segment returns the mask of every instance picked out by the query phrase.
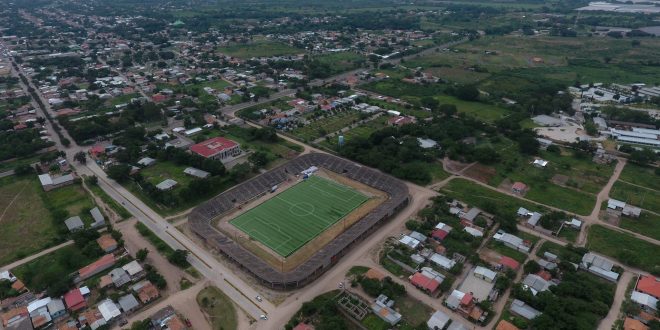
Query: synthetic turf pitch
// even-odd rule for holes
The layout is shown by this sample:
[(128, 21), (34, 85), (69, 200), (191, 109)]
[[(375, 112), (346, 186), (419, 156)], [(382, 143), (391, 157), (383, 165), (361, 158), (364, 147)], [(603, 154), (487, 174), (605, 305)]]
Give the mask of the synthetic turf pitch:
[(254, 239), (265, 245), (283, 257), (287, 257), (368, 200), (368, 197), (349, 187), (317, 176), (312, 176), (305, 180), (300, 182), (250, 210), (230, 221), (230, 223)]

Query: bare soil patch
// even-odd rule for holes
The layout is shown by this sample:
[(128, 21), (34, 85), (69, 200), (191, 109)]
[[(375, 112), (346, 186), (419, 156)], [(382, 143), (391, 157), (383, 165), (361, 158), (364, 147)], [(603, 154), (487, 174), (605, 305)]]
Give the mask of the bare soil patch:
[(487, 184), (496, 174), (496, 169), (492, 167), (486, 166), (478, 163), (473, 165), (469, 168), (463, 173), (466, 176)]

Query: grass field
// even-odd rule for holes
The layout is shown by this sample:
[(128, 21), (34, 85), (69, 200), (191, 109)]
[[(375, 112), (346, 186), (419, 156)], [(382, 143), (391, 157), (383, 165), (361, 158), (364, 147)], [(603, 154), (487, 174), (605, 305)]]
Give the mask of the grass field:
[(594, 251), (610, 256), (628, 265), (642, 269), (656, 274), (660, 274), (660, 254), (652, 252), (658, 250), (660, 247), (651, 243), (636, 238), (631, 235), (614, 231), (599, 225), (593, 225), (589, 230), (588, 235), (587, 248)]
[(305, 51), (277, 41), (259, 40), (250, 43), (242, 44), (233, 44), (218, 48), (217, 51), (230, 56), (240, 58), (265, 57), (273, 56), (290, 55), (304, 53)]
[(310, 141), (322, 137), (326, 134), (332, 133), (350, 125), (359, 120), (360, 113), (356, 111), (345, 111), (338, 114), (325, 118), (317, 120), (301, 128), (297, 128), (291, 132), (292, 134), (304, 141)]
[(639, 207), (658, 213), (660, 213), (660, 192), (658, 191), (633, 185), (619, 181), (616, 181), (609, 195), (613, 198), (618, 199)]
[(635, 184), (659, 191), (660, 191), (660, 176), (654, 173), (654, 168), (650, 167), (645, 167), (641, 166), (628, 162), (624, 168), (618, 180), (624, 181), (627, 183)]
[(57, 239), (57, 232), (50, 214), (41, 197), (41, 187), (35, 176), (28, 178), (20, 178), (12, 176), (0, 179), (0, 228), (0, 265), (4, 265), (14, 260), (28, 256), (53, 244)]
[(236, 310), (231, 300), (223, 293), (215, 287), (208, 287), (199, 292), (196, 299), (198, 304), (204, 312), (211, 320), (212, 329), (215, 330), (236, 330), (238, 323)]
[(546, 208), (499, 192), (492, 189), (486, 188), (470, 181), (463, 179), (454, 179), (442, 188), (441, 192), (447, 195), (484, 210), (493, 213), (494, 209), (502, 213), (514, 213), (519, 207), (523, 207), (533, 211), (544, 212)]
[(149, 167), (143, 168), (140, 172), (146, 180), (155, 185), (167, 179), (172, 179), (178, 182), (182, 186), (189, 184), (194, 178), (183, 173), (183, 170), (189, 166), (182, 165), (178, 165), (168, 161), (158, 161), (157, 163)]
[(230, 221), (230, 223), (258, 241), (262, 243), (283, 257), (288, 256), (362, 204), (367, 201), (367, 197), (350, 188), (317, 176), (311, 176), (310, 178), (299, 183)]
[(660, 216), (646, 212), (642, 212), (639, 218), (634, 219), (627, 217), (622, 217), (620, 222), (619, 227), (633, 231), (648, 237), (650, 237), (660, 241)]

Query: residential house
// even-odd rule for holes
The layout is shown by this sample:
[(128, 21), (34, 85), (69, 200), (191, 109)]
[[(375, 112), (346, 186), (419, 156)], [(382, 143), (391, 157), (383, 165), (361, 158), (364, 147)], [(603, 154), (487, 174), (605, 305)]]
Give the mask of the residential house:
[(87, 307), (86, 301), (79, 288), (75, 288), (66, 293), (63, 298), (66, 305), (70, 312), (74, 312), (78, 311)]
[(66, 309), (62, 299), (54, 298), (48, 303), (47, 307), (48, 311), (50, 314), (52, 319), (55, 320), (60, 318), (66, 315)]
[(202, 179), (205, 179), (210, 176), (210, 173), (202, 170), (197, 169), (193, 167), (189, 167), (185, 169), (184, 168), (184, 173), (191, 176)]
[(41, 184), (44, 191), (50, 191), (57, 188), (72, 184), (74, 183), (74, 176), (71, 174), (62, 175), (62, 176), (53, 177), (47, 173), (46, 174), (42, 174), (38, 176)]
[(419, 289), (424, 290), (428, 295), (434, 296), (438, 293), (441, 283), (445, 280), (445, 276), (437, 272), (429, 267), (422, 267), (421, 270), (415, 273), (409, 277), (410, 283)]
[(89, 211), (94, 221), (91, 225), (91, 228), (98, 228), (105, 225), (105, 221), (104, 217), (98, 207), (95, 207)]
[(93, 330), (95, 330), (100, 327), (107, 323), (103, 315), (98, 308), (91, 308), (79, 314), (78, 321), (82, 326), (89, 326)]
[(503, 320), (500, 320), (495, 329), (496, 330), (520, 330), (520, 329), (511, 323), (506, 320), (502, 319)]
[(541, 159), (535, 159), (533, 163), (534, 166), (538, 168), (546, 168), (549, 162), (545, 160)]
[(450, 270), (452, 268), (456, 265), (456, 261), (449, 259), (446, 257), (436, 253), (434, 253), (429, 259), (429, 261), (446, 270)]
[(412, 249), (416, 249), (420, 246), (421, 242), (407, 235), (405, 235), (398, 241), (402, 244), (407, 246)]
[(474, 276), (483, 280), (487, 282), (492, 283), (495, 279), (497, 275), (497, 273), (487, 268), (481, 266), (477, 266), (474, 271), (473, 274)]
[(148, 167), (154, 165), (156, 162), (156, 160), (152, 158), (148, 157), (141, 158), (143, 159), (138, 160), (137, 164), (142, 167)]
[(401, 314), (392, 309), (394, 301), (382, 294), (377, 297), (375, 301), (371, 306), (372, 311), (380, 318), (392, 326), (396, 325), (402, 318)]
[(527, 253), (529, 253), (531, 246), (529, 243), (518, 237), (514, 235), (506, 233), (500, 229), (498, 232), (493, 235), (493, 239), (513, 249)]
[(533, 308), (522, 301), (517, 299), (514, 299), (510, 307), (510, 311), (515, 314), (528, 320), (532, 320), (542, 314), (541, 312)]
[(176, 181), (171, 179), (167, 179), (163, 181), (156, 185), (156, 188), (162, 191), (168, 191), (174, 188), (179, 183)]
[(524, 195), (527, 191), (528, 189), (527, 185), (522, 182), (516, 181), (512, 186), (512, 192), (520, 195)]
[(117, 249), (118, 245), (117, 241), (109, 234), (105, 234), (103, 235), (97, 239), (97, 242), (102, 250), (107, 253), (110, 253)]
[(427, 326), (429, 330), (441, 330), (446, 328), (452, 321), (452, 320), (448, 315), (441, 311), (436, 311), (429, 319), (427, 322)]
[(138, 298), (142, 304), (146, 304), (160, 297), (160, 294), (157, 288), (150, 281), (146, 280), (136, 284), (132, 287), (132, 291), (138, 295)]
[(131, 313), (136, 310), (140, 307), (140, 305), (136, 298), (131, 294), (130, 293), (126, 295), (119, 298), (118, 303), (122, 311), (127, 314)]
[(131, 281), (130, 277), (123, 268), (114, 268), (109, 274), (112, 279), (114, 286), (118, 288), (123, 286)]
[(145, 275), (144, 270), (140, 264), (139, 265), (138, 261), (135, 260), (123, 266), (122, 267), (122, 268), (130, 277), (133, 281), (142, 277)]
[(171, 317), (176, 315), (176, 311), (172, 308), (174, 307), (168, 305), (155, 313), (150, 317), (152, 326), (158, 330), (163, 329), (167, 322)]
[(84, 224), (82, 220), (79, 216), (74, 216), (69, 218), (64, 221), (67, 228), (70, 232), (73, 232), (78, 231), (84, 229)]
[(481, 210), (473, 207), (467, 212), (462, 212), (458, 215), (461, 221), (469, 224), (473, 223), (476, 218), (481, 212)]
[(21, 317), (16, 320), (9, 325), (4, 328), (7, 330), (34, 330), (34, 328), (32, 324), (31, 319), (27, 317)]
[(91, 264), (82, 268), (78, 272), (78, 280), (83, 281), (96, 275), (112, 267), (115, 263), (115, 257), (111, 254), (107, 254)]
[(426, 242), (427, 238), (426, 236), (418, 232), (414, 231), (407, 235), (417, 240), (422, 243)]
[(523, 285), (532, 292), (533, 295), (537, 295), (540, 291), (541, 292), (548, 290), (552, 283), (535, 274), (528, 274), (523, 280)]
[(119, 308), (112, 300), (108, 299), (107, 299), (103, 301), (97, 306), (97, 307), (102, 316), (106, 323), (111, 321), (121, 315), (121, 312)]
[(584, 255), (580, 264), (580, 268), (584, 269), (596, 275), (611, 281), (614, 282), (618, 282), (619, 274), (613, 271), (614, 263), (607, 259), (589, 252)]

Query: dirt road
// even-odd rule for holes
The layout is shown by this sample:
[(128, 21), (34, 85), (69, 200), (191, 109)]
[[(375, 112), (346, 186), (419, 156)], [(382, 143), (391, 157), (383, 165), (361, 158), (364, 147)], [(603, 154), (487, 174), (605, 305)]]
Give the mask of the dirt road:
[(625, 271), (619, 279), (616, 290), (613, 304), (610, 309), (606, 317), (602, 319), (598, 327), (599, 330), (608, 330), (612, 329), (613, 324), (619, 318), (622, 303), (626, 299), (625, 294), (627, 288), (634, 274), (629, 271)]

